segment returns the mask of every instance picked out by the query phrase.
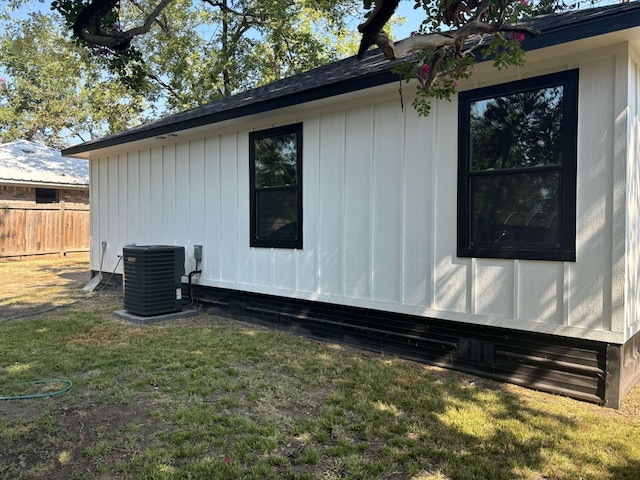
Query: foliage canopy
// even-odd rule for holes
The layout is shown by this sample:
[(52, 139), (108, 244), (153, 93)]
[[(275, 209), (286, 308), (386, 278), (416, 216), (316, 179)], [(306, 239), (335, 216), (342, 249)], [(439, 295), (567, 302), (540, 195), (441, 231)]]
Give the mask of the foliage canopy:
[(26, 19), (8, 24), (0, 38), (0, 65), (6, 76), (0, 84), (0, 130), (5, 141), (24, 139), (44, 142), (53, 147), (64, 147), (68, 137), (86, 140), (130, 127), (141, 120), (146, 104), (142, 96), (128, 90), (115, 77), (106, 75), (86, 51), (69, 39), (51, 17), (40, 13), (35, 13)]

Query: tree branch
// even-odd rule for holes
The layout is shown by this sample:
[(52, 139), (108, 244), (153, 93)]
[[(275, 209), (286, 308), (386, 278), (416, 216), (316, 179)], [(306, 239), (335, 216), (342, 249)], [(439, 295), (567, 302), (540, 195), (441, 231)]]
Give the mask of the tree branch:
[(74, 36), (88, 43), (96, 45), (101, 45), (116, 51), (126, 50), (135, 36), (147, 33), (158, 16), (173, 0), (161, 0), (158, 4), (146, 18), (142, 26), (125, 31), (120, 31), (114, 30), (108, 31), (103, 28), (101, 23), (104, 18), (116, 7), (120, 0), (94, 0), (81, 10), (74, 22), (72, 28)]
[(421, 88), (426, 91), (430, 89), (433, 85), (435, 81), (438, 76), (438, 66), (442, 61), (446, 54), (445, 49), (441, 47), (434, 52), (433, 59), (431, 63), (430, 68), (428, 75), (425, 78), (421, 73), (416, 75), (416, 77), (421, 85)]
[(376, 39), (380, 35), (385, 33), (381, 30), (393, 15), (399, 3), (399, 0), (377, 0), (375, 8), (364, 23), (358, 26), (358, 30), (363, 34), (358, 53), (358, 58), (362, 58), (363, 54), (371, 46), (377, 43)]
[(149, 77), (160, 85), (174, 98), (178, 100), (180, 100), (181, 96), (180, 93), (176, 91), (173, 87), (162, 80), (158, 75), (153, 74)]
[(482, 21), (478, 18), (475, 18), (457, 30), (444, 33), (435, 33), (420, 35), (415, 35), (404, 39), (394, 43), (383, 31), (377, 35), (375, 43), (379, 46), (384, 53), (386, 58), (390, 60), (399, 59), (404, 57), (413, 52), (425, 49), (430, 49), (434, 50), (444, 47), (453, 47), (459, 42), (463, 42), (468, 36), (477, 34), (481, 35), (494, 34), (500, 32), (514, 32), (535, 35), (540, 33), (536, 30), (523, 25), (503, 25), (491, 24)]
[(143, 34), (148, 32), (156, 19), (160, 14), (173, 0), (161, 0), (159, 3), (146, 18), (143, 25), (139, 27), (131, 29), (127, 31), (132, 37)]
[(206, 3), (214, 7), (220, 8), (220, 9), (237, 16), (248, 17), (253, 17), (263, 21), (267, 19), (267, 15), (263, 13), (258, 13), (239, 11), (234, 9), (230, 7), (226, 4), (222, 2), (218, 2), (213, 0), (202, 0)]
[[(163, 15), (158, 15), (158, 17), (154, 20), (161, 30), (169, 36), (173, 36), (173, 33), (169, 27), (168, 19)], [(134, 0), (129, 0), (132, 5), (136, 7), (138, 11), (142, 14), (144, 14), (144, 9), (142, 5), (138, 1)]]

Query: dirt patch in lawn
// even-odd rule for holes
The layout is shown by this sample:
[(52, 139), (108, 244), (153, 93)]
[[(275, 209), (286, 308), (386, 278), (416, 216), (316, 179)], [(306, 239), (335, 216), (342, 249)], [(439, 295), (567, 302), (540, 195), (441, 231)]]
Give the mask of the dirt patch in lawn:
[(0, 260), (0, 278), (2, 282), (0, 289), (0, 321), (69, 304), (89, 295), (81, 289), (91, 278), (88, 253), (71, 257), (48, 257), (24, 259), (6, 259)]
[[(159, 432), (167, 430), (167, 426), (151, 419), (148, 412), (148, 399), (141, 398), (137, 401), (124, 404), (105, 402), (97, 404), (88, 401), (72, 407), (68, 407), (52, 399), (48, 401), (38, 400), (3, 402), (0, 409), (0, 417), (15, 422), (20, 419), (22, 423), (38, 420), (41, 429), (24, 428), (19, 441), (13, 443), (11, 451), (0, 447), (0, 478), (2, 473), (2, 465), (11, 466), (13, 474), (22, 471), (31, 479), (64, 480), (72, 478), (93, 478), (100, 471), (114, 473), (118, 471), (118, 465), (146, 448)], [(48, 422), (56, 427), (47, 427)]]

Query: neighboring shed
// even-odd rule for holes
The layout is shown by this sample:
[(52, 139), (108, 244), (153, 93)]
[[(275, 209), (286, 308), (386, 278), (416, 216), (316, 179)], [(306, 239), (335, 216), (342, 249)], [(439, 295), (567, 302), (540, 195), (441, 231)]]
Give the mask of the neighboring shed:
[(89, 250), (89, 166), (87, 160), (62, 157), (59, 151), (31, 141), (20, 140), (0, 145), (0, 257), (9, 257), (48, 254), (62, 254)]
[[(351, 58), (117, 134), (66, 149), (63, 153), (91, 160), (92, 224), (91, 269), (98, 270), (102, 240), (108, 243), (105, 270), (114, 269), (124, 244), (166, 244), (186, 246), (188, 270), (203, 270), (193, 276), (192, 296), (215, 306), (221, 313), (318, 337), (335, 340), (616, 407), (640, 375), (640, 2), (539, 17), (530, 22), (543, 33), (522, 43), (527, 53), (527, 66), (497, 72), (485, 61), (452, 101), (435, 102), (430, 117), (421, 119), (410, 107), (414, 86), (402, 86), (378, 51), (368, 53), (362, 61)], [(194, 245), (203, 245), (202, 261), (194, 260)]]

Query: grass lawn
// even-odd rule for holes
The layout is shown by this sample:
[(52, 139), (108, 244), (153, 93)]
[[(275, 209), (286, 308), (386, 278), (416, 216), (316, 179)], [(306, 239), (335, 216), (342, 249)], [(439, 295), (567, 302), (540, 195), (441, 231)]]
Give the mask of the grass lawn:
[[(67, 393), (44, 398), (0, 401), (0, 479), (13, 479), (387, 479), (640, 479), (640, 388), (636, 388), (618, 411), (394, 358), (299, 337), (210, 315), (204, 310), (198, 317), (139, 327), (116, 318), (111, 312), (122, 308), (122, 294), (110, 287), (99, 293), (84, 293), (79, 288), (89, 280), (87, 258), (0, 261), (0, 390), (0, 396), (33, 395), (65, 384), (20, 384), (45, 379), (69, 379), (74, 385)], [(15, 318), (25, 313), (47, 309), (43, 314)]]

